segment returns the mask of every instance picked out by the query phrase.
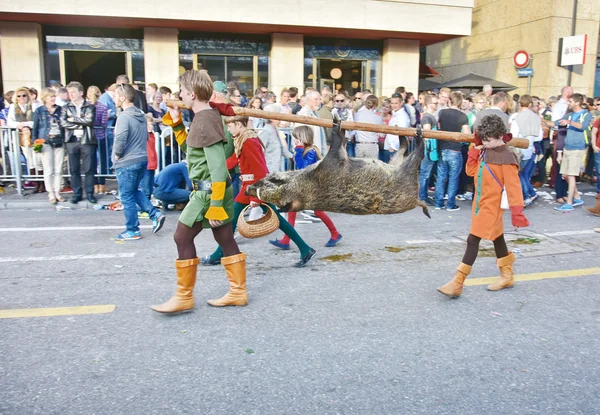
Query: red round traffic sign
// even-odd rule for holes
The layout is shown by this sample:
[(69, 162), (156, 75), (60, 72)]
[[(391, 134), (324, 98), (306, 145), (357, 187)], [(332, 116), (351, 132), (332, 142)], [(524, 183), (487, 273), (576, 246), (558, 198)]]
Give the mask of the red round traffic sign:
[(517, 52), (516, 52), (513, 58), (513, 60), (515, 67), (520, 69), (525, 68), (529, 65), (530, 60), (530, 56), (529, 55), (526, 51), (522, 50), (521, 50)]

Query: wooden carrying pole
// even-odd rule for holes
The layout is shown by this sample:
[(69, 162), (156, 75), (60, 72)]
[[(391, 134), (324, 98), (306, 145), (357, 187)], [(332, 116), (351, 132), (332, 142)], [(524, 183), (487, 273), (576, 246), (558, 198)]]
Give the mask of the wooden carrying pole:
[[(233, 107), (234, 112), (238, 115), (251, 117), (284, 121), (295, 123), (319, 126), (325, 128), (333, 128), (333, 120), (289, 114), (272, 112), (240, 107)], [(342, 129), (349, 130), (355, 130), (403, 136), (415, 136), (418, 130), (414, 128), (402, 128), (393, 126), (345, 121), (341, 121), (341, 125)], [(465, 142), (474, 143), (474, 138), (472, 134), (468, 134), (435, 130), (422, 130), (423, 137), (448, 141)], [(529, 140), (522, 138), (513, 138), (508, 144), (514, 147), (525, 149), (529, 148)], [(166, 102), (168, 107), (186, 108), (183, 102), (170, 100)]]

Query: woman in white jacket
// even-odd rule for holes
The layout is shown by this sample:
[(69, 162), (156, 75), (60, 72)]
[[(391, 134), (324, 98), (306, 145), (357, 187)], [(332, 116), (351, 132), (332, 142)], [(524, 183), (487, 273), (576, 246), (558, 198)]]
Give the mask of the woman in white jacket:
[[(287, 147), (287, 142), (285, 146), (281, 139), (277, 128), (279, 124), (279, 120), (266, 120), (267, 122), (263, 128), (259, 135), (264, 147), (264, 152), (268, 170), (271, 173), (277, 172), (282, 170), (282, 157), (290, 159), (294, 156)], [(277, 105), (272, 104), (265, 107), (265, 111), (278, 112), (279, 110)]]

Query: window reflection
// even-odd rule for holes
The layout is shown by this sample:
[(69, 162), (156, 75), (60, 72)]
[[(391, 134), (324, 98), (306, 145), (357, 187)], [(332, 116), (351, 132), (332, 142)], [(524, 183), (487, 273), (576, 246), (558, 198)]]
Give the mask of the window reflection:
[(226, 82), (237, 82), (241, 91), (253, 90), (253, 57), (247, 56), (236, 56), (234, 57), (226, 57)]
[(268, 57), (266, 56), (259, 56), (258, 59), (258, 86), (267, 86), (268, 84)]
[(222, 81), (226, 82), (225, 57), (223, 56), (214, 56), (198, 55), (198, 70), (207, 70), (210, 76), (213, 81)]

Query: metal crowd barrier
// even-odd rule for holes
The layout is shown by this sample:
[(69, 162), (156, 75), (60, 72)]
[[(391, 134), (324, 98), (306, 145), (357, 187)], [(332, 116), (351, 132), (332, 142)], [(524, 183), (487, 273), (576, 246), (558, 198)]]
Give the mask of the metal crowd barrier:
[[(22, 184), (26, 181), (43, 181), (41, 154), (34, 152), (33, 147), (20, 147), (18, 129), (1, 126), (0, 131), (0, 182), (13, 182), (19, 195), (22, 195), (23, 189)], [(182, 161), (186, 156), (178, 145), (171, 127), (164, 127), (160, 133), (155, 132), (155, 146), (158, 159), (156, 173), (158, 173), (168, 165)], [(99, 140), (96, 157), (96, 178), (115, 179), (115, 173), (111, 170), (112, 164), (111, 159), (112, 147), (114, 143), (114, 127), (107, 127), (105, 139)], [(288, 150), (294, 152), (291, 132), (292, 128), (278, 128), (279, 132), (285, 134)], [(63, 165), (63, 177), (70, 178), (70, 171), (67, 151), (65, 145), (65, 159)], [(293, 170), (293, 160), (283, 159), (285, 170)], [(101, 161), (106, 160), (106, 165)]]

